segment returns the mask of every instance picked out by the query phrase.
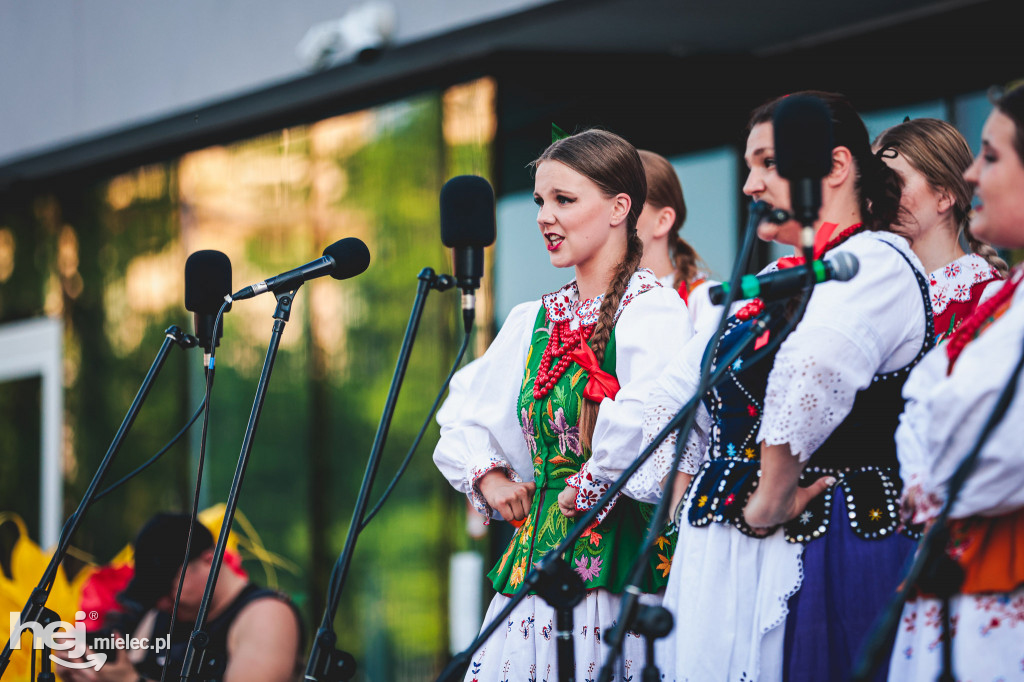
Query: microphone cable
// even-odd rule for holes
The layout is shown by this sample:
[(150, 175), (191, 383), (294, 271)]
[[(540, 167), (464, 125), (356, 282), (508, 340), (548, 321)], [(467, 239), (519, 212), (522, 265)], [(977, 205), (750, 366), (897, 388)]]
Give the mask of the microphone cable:
[(442, 399), (447, 391), (449, 384), (460, 365), (468, 347), (471, 334), (468, 332), (464, 334), (464, 338), (455, 360), (440, 390), (433, 403), (427, 416), (405, 458), (391, 481), (385, 490), (376, 506), (366, 514), (362, 523), (359, 527), (361, 533), (381, 508), (406, 470), (426, 431), (432, 421)]
[(157, 461), (168, 450), (180, 440), (196, 421), (202, 413), (206, 402), (205, 396), (190, 419), (174, 437), (169, 441), (155, 454), (149, 459), (131, 472), (96, 495), (94, 502), (101, 499), (144, 471)]
[[(463, 340), (454, 362), (435, 399), (413, 443), (395, 474), (375, 506), (356, 527), (359, 534), (363, 531), (380, 510), (404, 474), (412, 459), (444, 396), (455, 373), (461, 364), (467, 350), (471, 336), (471, 330), (465, 333)], [(338, 564), (336, 562), (330, 579), (328, 595), (328, 603), (332, 603), (336, 597)]]

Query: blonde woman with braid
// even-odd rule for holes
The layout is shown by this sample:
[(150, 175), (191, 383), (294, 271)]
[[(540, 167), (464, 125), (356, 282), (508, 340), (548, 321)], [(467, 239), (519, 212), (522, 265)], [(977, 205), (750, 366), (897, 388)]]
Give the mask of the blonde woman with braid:
[[(623, 469), (640, 451), (642, 405), (648, 389), (678, 343), (694, 333), (678, 293), (660, 285), (651, 270), (640, 269), (643, 247), (635, 229), (647, 192), (643, 167), (635, 148), (616, 134), (590, 129), (555, 142), (534, 162), (537, 225), (553, 266), (574, 269), (576, 279), (560, 289), (512, 310), (490, 348), (474, 366), (456, 377), (449, 398), (438, 417), (442, 433), (433, 458), (440, 470), (488, 518), (502, 518), (519, 527), (488, 578), (497, 592), (486, 617), (488, 623), (520, 587), (532, 566), (566, 537), (580, 510), (590, 507), (601, 491), (591, 481), (607, 469)], [(577, 681), (595, 677), (604, 653), (601, 637), (617, 616), (619, 597), (652, 511), (650, 507), (621, 496), (611, 502), (565, 557), (583, 580), (588, 592), (573, 614)], [(555, 614), (542, 598), (532, 594), (522, 601), (503, 626), (475, 653), (466, 679), (501, 680), (552, 679), (557, 672)], [(629, 636), (616, 679), (639, 675), (644, 648), (639, 637)], [(669, 562), (654, 557), (643, 591), (658, 593), (665, 585)]]
[[(947, 339), (986, 295), (1000, 286), (1008, 270), (1007, 265), (997, 254), (994, 248), (974, 237), (968, 225), (972, 194), (970, 185), (962, 176), (973, 160), (969, 146), (957, 129), (947, 122), (932, 118), (922, 118), (903, 122), (886, 130), (875, 140), (873, 147), (885, 163), (896, 172), (902, 182), (901, 207), (903, 211), (900, 227), (928, 272), (936, 334)], [(968, 253), (961, 247), (961, 235), (972, 251)]]
[(665, 157), (647, 150), (638, 150), (645, 169), (648, 190), (647, 201), (639, 218), (637, 230), (644, 244), (643, 266), (652, 270), (663, 285), (675, 289), (683, 300), (697, 329), (701, 329), (706, 325), (716, 327), (719, 319), (708, 297), (708, 289), (715, 284), (700, 267), (700, 258), (696, 250), (679, 235), (687, 216), (682, 186), (672, 165)]

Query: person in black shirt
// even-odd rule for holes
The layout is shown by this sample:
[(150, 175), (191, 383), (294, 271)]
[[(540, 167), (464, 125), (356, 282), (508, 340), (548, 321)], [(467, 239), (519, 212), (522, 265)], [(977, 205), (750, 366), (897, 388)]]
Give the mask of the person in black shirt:
[[(134, 541), (135, 575), (118, 598), (126, 607), (125, 623), (136, 625), (114, 627), (114, 636), (126, 636), (148, 642), (144, 648), (109, 652), (107, 660), (98, 670), (60, 667), (62, 679), (72, 682), (88, 681), (159, 680), (165, 662), (168, 667), (167, 679), (178, 679), (212, 564), (214, 540), (209, 530), (185, 514), (159, 513), (147, 522)], [(227, 567), (221, 567), (208, 609), (203, 630), (211, 637), (196, 679), (230, 682), (283, 682), (298, 679), (301, 669), (302, 626), (297, 610), (286, 596), (273, 590), (261, 588)], [(193, 534), (170, 647), (156, 645), (158, 638), (166, 638), (190, 525)]]

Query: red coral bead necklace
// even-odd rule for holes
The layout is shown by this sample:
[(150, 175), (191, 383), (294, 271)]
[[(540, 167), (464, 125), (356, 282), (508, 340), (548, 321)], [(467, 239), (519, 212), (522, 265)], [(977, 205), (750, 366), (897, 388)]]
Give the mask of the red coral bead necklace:
[(546, 347), (542, 354), (535, 379), (533, 393), (535, 399), (539, 400), (548, 394), (564, 373), (572, 361), (570, 356), (573, 351), (589, 338), (595, 325), (581, 325), (577, 330), (571, 330), (571, 320), (563, 320), (553, 324)]

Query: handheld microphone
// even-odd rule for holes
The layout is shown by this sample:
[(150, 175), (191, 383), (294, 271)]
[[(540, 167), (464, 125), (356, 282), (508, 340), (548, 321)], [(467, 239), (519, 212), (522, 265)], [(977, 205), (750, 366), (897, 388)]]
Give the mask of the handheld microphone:
[(231, 300), (241, 300), (250, 298), (269, 291), (276, 293), (296, 288), (308, 280), (327, 275), (339, 280), (346, 279), (360, 274), (366, 270), (370, 261), (370, 254), (365, 244), (357, 238), (349, 237), (338, 241), (325, 248), (322, 257), (299, 267), (245, 288), (231, 295)]
[[(202, 250), (189, 255), (185, 265), (185, 308), (194, 313), (195, 333), (200, 345), (204, 350), (204, 364), (208, 365), (210, 355), (213, 348), (219, 344), (223, 334), (223, 325), (218, 326), (215, 339), (212, 334), (217, 314), (226, 297), (230, 294), (232, 273), (230, 260), (224, 253), (214, 250)], [(230, 310), (230, 303), (225, 311)]]
[[(812, 271), (816, 284), (831, 280), (840, 281), (848, 281), (856, 275), (859, 269), (859, 261), (853, 254), (838, 250), (830, 260), (813, 260), (810, 265), (803, 265), (758, 276), (746, 275), (742, 278), (736, 300), (748, 299), (758, 297), (766, 301), (782, 299), (795, 295), (806, 285), (808, 270)], [(717, 305), (723, 302), (730, 288), (728, 282), (709, 288), (709, 297), (712, 303)]]
[(831, 114), (827, 106), (820, 98), (808, 95), (793, 95), (782, 100), (776, 108), (773, 117), (774, 151), (778, 174), (790, 181), (791, 210), (793, 215), (804, 227), (811, 227), (817, 221), (822, 202), (821, 193), (821, 181), (831, 170), (834, 144)]
[(480, 280), (484, 273), (484, 263), (483, 248), (492, 244), (495, 239), (495, 206), (493, 189), (486, 179), (473, 175), (456, 176), (446, 182), (440, 193), (440, 214), (442, 243), (453, 250), (453, 267), (456, 284), (462, 291), (462, 305), (465, 328), (468, 333), (472, 327), (475, 311), (475, 291), (480, 285)]

